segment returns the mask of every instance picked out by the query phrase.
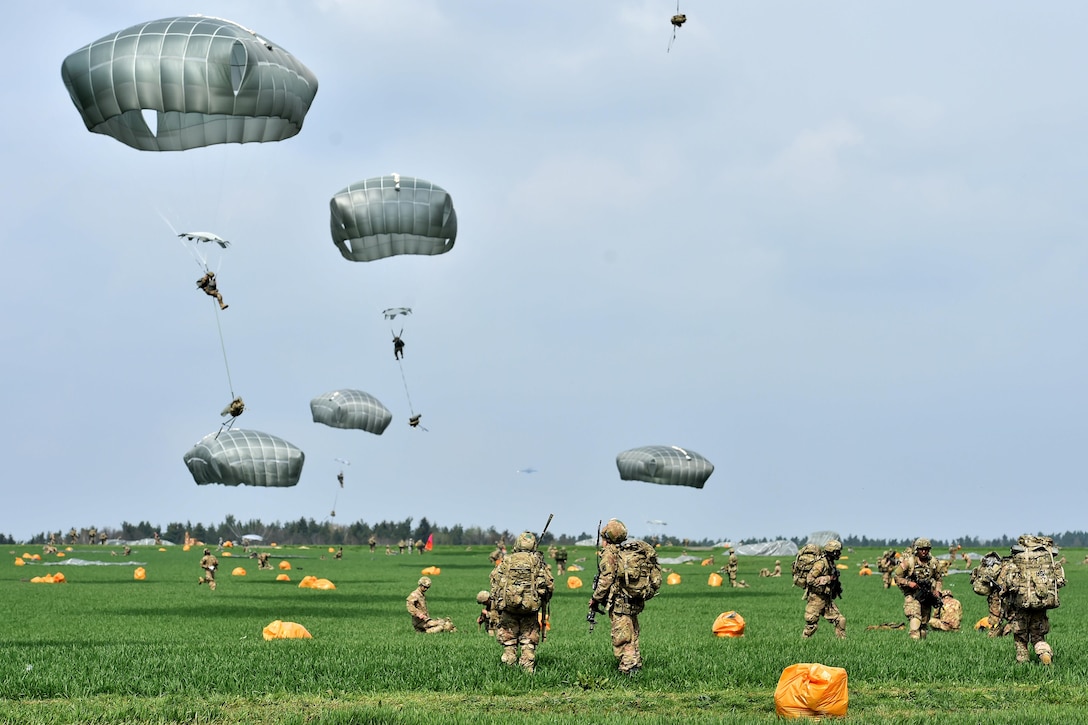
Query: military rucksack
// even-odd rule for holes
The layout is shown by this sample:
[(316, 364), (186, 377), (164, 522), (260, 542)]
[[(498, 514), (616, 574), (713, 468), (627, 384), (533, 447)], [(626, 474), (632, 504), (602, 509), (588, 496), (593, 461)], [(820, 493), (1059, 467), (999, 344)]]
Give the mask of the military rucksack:
[(972, 571), (970, 581), (973, 590), (977, 595), (988, 596), (992, 592), (1002, 565), (1002, 558), (995, 552), (991, 552), (983, 557), (979, 565)]
[(617, 584), (630, 598), (648, 600), (657, 594), (662, 584), (662, 573), (657, 558), (657, 553), (653, 546), (641, 540), (627, 540), (617, 545), (618, 559)]
[(1006, 586), (1006, 596), (1010, 598), (1013, 606), (1017, 608), (1036, 610), (1057, 608), (1060, 604), (1058, 593), (1061, 566), (1055, 561), (1053, 551), (1053, 540), (1048, 537), (1022, 535), (1009, 560), (1010, 566), (1002, 583)]
[(495, 593), (497, 611), (525, 614), (539, 611), (543, 604), (541, 593), (538, 588), (538, 582), (541, 578), (540, 570), (545, 565), (538, 551), (515, 551), (504, 558), (498, 566)]
[(822, 553), (820, 547), (816, 544), (812, 543), (808, 543), (801, 548), (796, 556), (794, 561), (791, 566), (794, 586), (798, 587), (803, 589), (807, 587), (807, 577), (815, 562), (821, 557)]

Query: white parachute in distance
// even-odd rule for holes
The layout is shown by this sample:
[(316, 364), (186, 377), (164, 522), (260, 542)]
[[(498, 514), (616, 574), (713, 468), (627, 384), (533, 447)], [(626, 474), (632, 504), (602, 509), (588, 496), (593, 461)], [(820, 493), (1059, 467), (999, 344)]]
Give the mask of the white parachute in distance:
[(300, 477), (305, 457), (303, 452), (292, 444), (273, 435), (253, 430), (233, 429), (205, 436), (184, 455), (183, 460), (198, 485), (218, 483), (231, 486), (242, 485), (269, 487), (287, 487), (296, 485)]
[(298, 134), (319, 86), (313, 73), (290, 54), (238, 23), (218, 18), (196, 15), (168, 18), (142, 23), (105, 36), (73, 52), (63, 61), (60, 75), (88, 131), (110, 136), (131, 147), (151, 151), (176, 151), (227, 143), (276, 142)]
[(393, 307), (383, 310), (383, 317), (387, 320), (392, 320), (399, 316), (407, 316), (412, 314), (412, 309), (407, 307)]
[(310, 404), (313, 421), (335, 428), (362, 430), (380, 436), (392, 421), (392, 414), (377, 398), (363, 391), (351, 389), (341, 389), (320, 395), (312, 399)]
[(337, 192), (330, 201), (332, 239), (343, 257), (351, 261), (368, 262), (399, 255), (438, 255), (450, 251), (454, 245), (457, 233), (457, 219), (451, 196), (446, 190), (426, 180), (393, 174), (359, 181)]
[(222, 238), (215, 234), (208, 232), (183, 232), (177, 235), (190, 241), (209, 243), (217, 243), (221, 248), (225, 249), (230, 245), (229, 241)]
[(693, 451), (675, 446), (652, 445), (640, 447), (621, 452), (617, 455), (616, 462), (622, 480), (634, 480), (665, 485), (687, 486), (701, 489), (714, 471), (714, 465), (703, 456)]

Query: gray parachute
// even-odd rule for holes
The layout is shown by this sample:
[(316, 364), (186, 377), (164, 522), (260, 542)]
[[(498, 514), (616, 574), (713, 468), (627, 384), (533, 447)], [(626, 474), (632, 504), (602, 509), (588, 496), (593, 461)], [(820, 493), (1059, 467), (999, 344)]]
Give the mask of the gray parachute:
[(342, 255), (350, 261), (367, 262), (398, 255), (437, 255), (450, 251), (454, 245), (457, 233), (457, 220), (451, 196), (444, 189), (426, 180), (394, 174), (357, 182), (337, 192), (330, 201), (332, 239)]
[[(88, 130), (110, 136), (133, 148), (156, 151), (175, 151), (226, 143), (273, 142), (298, 134), (319, 86), (312, 72), (290, 54), (245, 27), (223, 19), (196, 15), (166, 18), (139, 24), (106, 36), (75, 51), (64, 60), (61, 71), (63, 81)], [(148, 125), (154, 113), (155, 128)]]
[(323, 394), (312, 399), (310, 404), (313, 421), (337, 428), (362, 430), (380, 436), (392, 421), (392, 414), (377, 398), (363, 391), (351, 389), (342, 389)]
[(205, 436), (184, 455), (183, 459), (197, 484), (201, 485), (217, 483), (234, 486), (239, 485), (274, 487), (287, 487), (296, 485), (300, 477), (305, 457), (303, 452), (292, 444), (273, 435), (253, 430), (232, 429)]
[(665, 446), (656, 445), (640, 447), (624, 451), (617, 455), (616, 462), (622, 480), (634, 480), (666, 485), (688, 486), (701, 489), (714, 471), (713, 464), (698, 453), (675, 446)]

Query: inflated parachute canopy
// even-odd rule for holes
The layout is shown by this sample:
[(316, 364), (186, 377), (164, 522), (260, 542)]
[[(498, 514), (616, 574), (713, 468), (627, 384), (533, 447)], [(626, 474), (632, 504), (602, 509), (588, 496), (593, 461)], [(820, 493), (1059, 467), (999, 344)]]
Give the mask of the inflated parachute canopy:
[(714, 471), (713, 464), (698, 453), (675, 446), (644, 446), (622, 452), (617, 455), (616, 463), (622, 480), (634, 480), (667, 485), (687, 486), (701, 489)]
[(377, 398), (363, 391), (351, 389), (342, 389), (323, 394), (310, 400), (310, 404), (313, 421), (337, 428), (362, 430), (380, 436), (392, 421), (392, 413)]
[[(133, 148), (158, 151), (182, 150), (218, 144), (280, 141), (298, 134), (319, 85), (312, 72), (290, 54), (241, 25), (223, 19), (194, 15), (150, 21), (108, 35), (70, 54), (62, 63), (61, 76), (88, 130), (110, 136)], [(155, 128), (147, 124), (153, 112)]]
[(372, 261), (396, 255), (434, 255), (446, 253), (453, 248), (457, 233), (457, 221), (451, 197), (444, 189), (426, 180), (394, 174), (362, 180), (337, 192), (331, 200), (331, 232), (334, 243), (346, 259), (361, 262)]
[(298, 483), (304, 462), (304, 453), (294, 445), (278, 437), (258, 431), (239, 429), (233, 429), (205, 436), (182, 457), (196, 483), (201, 485), (219, 483), (226, 485), (244, 485), (274, 487), (294, 486)]

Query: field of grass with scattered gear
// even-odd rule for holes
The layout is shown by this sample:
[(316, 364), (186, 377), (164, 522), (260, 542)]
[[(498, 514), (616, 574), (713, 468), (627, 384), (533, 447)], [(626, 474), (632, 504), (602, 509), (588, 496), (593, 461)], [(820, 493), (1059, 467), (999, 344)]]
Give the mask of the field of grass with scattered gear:
[[(911, 642), (903, 630), (866, 630), (866, 625), (902, 621), (902, 598), (896, 589), (883, 590), (879, 576), (859, 577), (857, 565), (865, 558), (875, 565), (879, 550), (855, 550), (844, 559), (842, 610), (848, 621), (848, 639), (839, 641), (826, 621), (811, 641), (801, 641), (803, 600), (788, 576), (790, 558), (781, 558), (787, 575), (777, 579), (758, 578), (759, 568), (773, 566), (773, 557), (740, 557), (740, 576), (752, 586), (746, 589), (707, 586), (708, 575), (725, 561), (719, 549), (714, 568), (691, 564), (673, 566), (683, 582), (663, 588), (642, 616), (643, 671), (631, 679), (616, 673), (605, 615), (592, 635), (587, 631), (586, 606), (595, 566), (592, 548), (572, 549), (570, 563), (583, 558), (582, 589), (568, 589), (567, 576), (557, 577), (551, 631), (538, 652), (538, 671), (532, 675), (499, 664), (500, 646), (476, 628), (475, 593), (488, 586), (488, 549), (438, 549), (423, 555), (388, 556), (352, 547), (337, 561), (326, 547), (271, 548), (273, 571), (263, 571), (239, 549), (221, 555), (218, 591), (198, 585), (200, 549), (137, 547), (129, 559), (143, 564), (148, 576), (139, 582), (108, 546), (83, 546), (16, 567), (15, 557), (40, 550), (10, 546), (0, 578), (0, 723), (504, 723), (746, 723), (775, 721), (773, 693), (783, 667), (804, 661), (846, 668), (849, 679), (849, 721), (881, 723), (1079, 722), (1088, 710), (1088, 595), (1084, 551), (1069, 550), (1061, 607), (1051, 613), (1054, 665), (1016, 665), (1011, 638), (991, 639), (969, 627), (986, 613), (985, 599), (974, 594), (964, 573), (945, 580), (964, 605), (964, 632), (933, 632), (925, 642)], [(404, 600), (427, 565), (441, 568), (427, 597), (432, 616), (453, 618), (456, 633), (423, 636), (412, 629)], [(313, 639), (265, 641), (261, 630), (273, 620), (295, 621), (307, 628)], [(748, 623), (743, 638), (716, 638), (710, 631), (717, 614), (737, 610)], [(300, 589), (297, 584), (306, 574), (330, 579), (336, 590)], [(48, 572), (63, 572), (67, 581), (58, 585), (29, 582)], [(57, 566), (73, 558), (106, 562), (106, 566)], [(681, 550), (662, 548), (661, 557), (677, 556)], [(230, 575), (240, 565), (246, 576)]]

